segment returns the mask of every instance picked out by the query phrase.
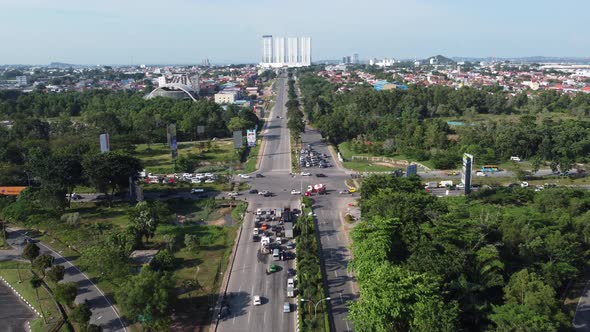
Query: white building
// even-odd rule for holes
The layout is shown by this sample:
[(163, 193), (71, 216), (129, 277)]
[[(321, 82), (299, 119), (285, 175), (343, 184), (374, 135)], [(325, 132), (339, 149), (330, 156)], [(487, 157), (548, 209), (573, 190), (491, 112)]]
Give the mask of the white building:
[(274, 37), (271, 35), (264, 35), (262, 38), (262, 60), (259, 66), (266, 68), (296, 67), (311, 66), (311, 37)]
[(227, 91), (223, 91), (214, 95), (214, 99), (215, 103), (220, 104), (233, 104), (237, 98), (237, 92), (231, 91), (232, 92)]
[(16, 84), (19, 86), (27, 86), (27, 77), (25, 76), (16, 76)]

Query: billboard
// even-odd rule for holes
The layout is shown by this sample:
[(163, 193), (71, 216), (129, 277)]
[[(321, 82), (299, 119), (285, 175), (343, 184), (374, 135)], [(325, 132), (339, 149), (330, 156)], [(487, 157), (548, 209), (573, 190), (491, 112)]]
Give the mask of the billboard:
[(174, 137), (171, 137), (171, 143), (170, 145), (171, 155), (173, 159), (177, 158), (178, 153), (177, 150), (177, 143), (175, 135)]
[(167, 128), (167, 135), (168, 145), (169, 143), (172, 158), (175, 159), (177, 156), (177, 151), (176, 130), (176, 125), (174, 124), (169, 124)]
[(247, 130), (247, 139), (248, 147), (255, 147), (256, 145), (256, 130)]
[(233, 132), (233, 136), (234, 148), (237, 149), (241, 148), (243, 143), (242, 132), (241, 130), (237, 130)]
[(410, 176), (418, 174), (417, 173), (417, 165), (415, 164), (411, 164), (406, 167), (406, 177), (410, 177)]
[(471, 180), (473, 164), (473, 155), (472, 155), (465, 153), (463, 156), (463, 164), (461, 176), (461, 182), (464, 186), (464, 192), (466, 195), (470, 193), (471, 185)]
[(22, 186), (0, 186), (0, 195), (17, 196), (19, 195), (21, 191), (28, 187)]
[(101, 153), (109, 152), (110, 150), (110, 140), (108, 132), (107, 134), (101, 134), (100, 137), (100, 147)]

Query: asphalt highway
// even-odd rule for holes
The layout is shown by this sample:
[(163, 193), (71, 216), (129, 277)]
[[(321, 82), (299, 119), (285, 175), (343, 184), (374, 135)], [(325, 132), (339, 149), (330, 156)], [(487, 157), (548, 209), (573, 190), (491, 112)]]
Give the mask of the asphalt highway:
[[(253, 242), (254, 215), (257, 208), (299, 208), (299, 196), (289, 194), (291, 189), (300, 183), (290, 175), (290, 146), (286, 115), (284, 107), (286, 92), (286, 78), (280, 78), (275, 83), (276, 103), (270, 114), (267, 124), (262, 133), (265, 140), (262, 160), (258, 173), (263, 174), (263, 178), (240, 179), (240, 181), (249, 182), (252, 188), (271, 191), (274, 195), (270, 197), (253, 194), (242, 194), (236, 199), (246, 199), (249, 203), (249, 212), (245, 218), (228, 284), (226, 297), (231, 312), (217, 324), (217, 331), (296, 331), (296, 298), (287, 298), (287, 270), (294, 267), (294, 260), (274, 261), (271, 255), (259, 253), (260, 242)], [(266, 271), (273, 262), (278, 266), (277, 272), (267, 275)], [(283, 313), (284, 302), (291, 303), (291, 313)], [(253, 296), (260, 296), (262, 304), (258, 306), (253, 305)]]

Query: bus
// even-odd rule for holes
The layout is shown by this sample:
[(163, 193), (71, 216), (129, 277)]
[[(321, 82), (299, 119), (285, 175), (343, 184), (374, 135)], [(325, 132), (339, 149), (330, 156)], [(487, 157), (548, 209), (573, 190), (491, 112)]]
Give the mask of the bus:
[(482, 172), (496, 172), (500, 171), (500, 168), (496, 165), (483, 165), (481, 169)]

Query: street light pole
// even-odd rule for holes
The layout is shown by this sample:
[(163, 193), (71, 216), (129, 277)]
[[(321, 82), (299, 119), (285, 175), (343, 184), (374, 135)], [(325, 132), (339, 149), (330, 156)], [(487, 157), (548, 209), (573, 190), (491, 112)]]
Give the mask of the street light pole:
[(303, 298), (299, 301), (303, 302), (307, 301), (312, 303), (313, 305), (314, 303), (314, 320), (316, 319), (317, 313), (317, 307), (320, 303), (324, 301), (328, 301), (332, 299), (329, 297), (326, 298), (322, 299), (317, 302), (312, 301), (314, 300), (303, 299)]

